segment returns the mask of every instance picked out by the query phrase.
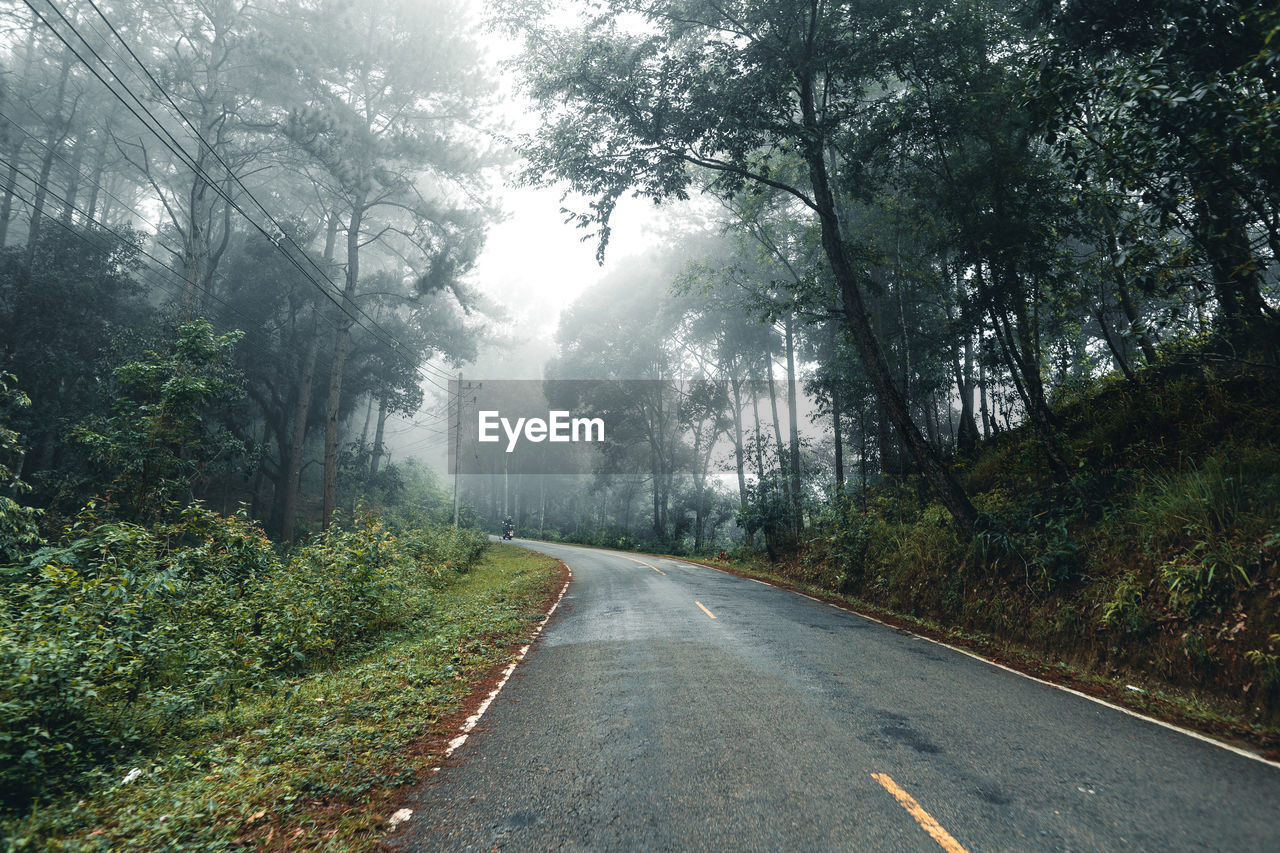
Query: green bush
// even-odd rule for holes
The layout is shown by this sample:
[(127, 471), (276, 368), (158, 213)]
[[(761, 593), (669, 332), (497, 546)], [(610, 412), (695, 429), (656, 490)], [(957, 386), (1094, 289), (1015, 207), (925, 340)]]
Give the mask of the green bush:
[(1190, 616), (1204, 609), (1215, 609), (1235, 590), (1249, 587), (1258, 544), (1269, 531), (1280, 510), (1280, 454), (1265, 449), (1225, 449), (1197, 464), (1187, 461), (1174, 472), (1152, 472), (1144, 476), (1126, 518), (1157, 567), (1158, 576), (1168, 590), (1170, 602), (1179, 612)]
[(83, 769), (118, 760), (180, 731), (196, 715), (228, 708), (245, 693), (271, 687), (283, 676), (302, 672), (366, 647), (378, 634), (430, 611), (430, 589), (474, 564), (488, 543), (479, 533), (446, 529), (402, 529), (394, 533), (375, 518), (364, 516), (349, 529), (333, 528), (286, 557), (243, 515), (225, 517), (193, 504), (171, 521), (148, 527), (98, 518), (90, 505), (56, 545), (43, 547), (6, 569), (6, 594), (0, 608), (0, 788), (8, 805), (16, 806)]

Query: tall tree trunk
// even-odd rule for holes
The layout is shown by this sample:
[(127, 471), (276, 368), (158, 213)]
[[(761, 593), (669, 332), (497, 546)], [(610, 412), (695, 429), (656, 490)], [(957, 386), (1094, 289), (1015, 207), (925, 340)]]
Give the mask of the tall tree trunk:
[(368, 397), (365, 416), (360, 435), (360, 442), (361, 448), (372, 456), (369, 443), (369, 429), (373, 422), (373, 412), (375, 404), (375, 398), (371, 393)]
[[(787, 469), (787, 455), (780, 432), (780, 421), (776, 390), (776, 383), (773, 372), (773, 355), (770, 351), (767, 362), (770, 404), (777, 459), (778, 473), (784, 497), (788, 505), (792, 505), (794, 500), (790, 478), (782, 476)], [(792, 541), (797, 540), (794, 519), (794, 506), (793, 511), (787, 514), (792, 522), (786, 526), (792, 530)]]
[(325, 428), (322, 528), (327, 529), (336, 508), (337, 474), (339, 442), (339, 419), (343, 374), (350, 346), (352, 318), (348, 312), (352, 310), (359, 280), (359, 257), (361, 224), (367, 195), (361, 190), (353, 200), (347, 234), (347, 265), (345, 286), (341, 305), (346, 311), (338, 313), (334, 354), (330, 372)]
[(652, 493), (653, 511), (652, 526), (656, 540), (661, 541), (665, 539), (665, 526), (662, 511), (661, 475), (657, 451), (653, 444), (650, 444), (650, 460), (651, 474), (653, 481)]
[(959, 417), (959, 423), (956, 429), (956, 444), (960, 452), (967, 455), (971, 454), (976, 450), (978, 439), (978, 429), (974, 409), (974, 398), (975, 384), (972, 379), (971, 350), (967, 338), (965, 344), (964, 365), (958, 373), (957, 384), (960, 396), (961, 409)]
[(35, 187), (29, 222), (25, 260), (26, 269), (30, 270), (34, 261), (42, 229), (42, 223), (47, 195), (47, 186), (51, 171), (52, 163), (60, 143), (56, 140), (51, 140), (41, 161), (41, 166), (37, 183)]
[(941, 440), (936, 418), (936, 402), (930, 394), (924, 394), (920, 402), (922, 419), (924, 423), (926, 437), (930, 444), (937, 448), (941, 448)]
[(1128, 322), (1130, 334), (1136, 337), (1144, 357), (1148, 364), (1154, 364), (1157, 356), (1152, 339), (1145, 326), (1141, 321), (1125, 281), (1121, 278), (1117, 283), (1117, 293), (1121, 307)]
[(877, 444), (880, 472), (882, 476), (895, 476), (903, 473), (903, 468), (899, 463), (899, 442), (895, 440), (894, 428), (886, 409), (877, 404), (876, 409)]
[(1099, 325), (1106, 343), (1117, 365), (1127, 380), (1133, 381), (1135, 377), (1133, 372), (1129, 365), (1123, 346), (1117, 341), (1106, 316), (1106, 306), (1104, 300), (1104, 305), (1094, 310), (1094, 316)]
[[(292, 431), (287, 460), (284, 460), (283, 493), (281, 516), (281, 533), (283, 540), (292, 543), (295, 538), (295, 529), (299, 499), (301, 468), (319, 350), (319, 333), (320, 307), (312, 305), (310, 333), (307, 337), (307, 352), (305, 356), (292, 419)], [(326, 226), (326, 238), (323, 257), (327, 265), (332, 263), (335, 249), (338, 220), (336, 212), (330, 211)]]
[(189, 197), (190, 219), (185, 235), (183, 250), (184, 279), (181, 296), (181, 304), (184, 315), (191, 316), (197, 312), (202, 302), (200, 295), (209, 247), (209, 236), (206, 231), (207, 184), (201, 176), (194, 174), (192, 188)]
[(802, 502), (802, 481), (797, 404), (797, 385), (793, 323), (793, 317), (789, 314), (784, 323), (787, 364), (789, 436), (792, 515), (793, 519), (793, 532), (797, 542), (804, 525)]
[(84, 157), (84, 138), (77, 138), (72, 153), (63, 201), (62, 222), (69, 227), (73, 224), (73, 217), (76, 210), (76, 201), (79, 194), (81, 176), (81, 168)]
[[(766, 489), (771, 487), (766, 483), (763, 451), (764, 439), (759, 410), (759, 394), (758, 390), (759, 380), (752, 381), (752, 405), (755, 441), (755, 456), (757, 480), (757, 500), (766, 500)], [(762, 528), (765, 546), (768, 558), (771, 563), (776, 563), (778, 558), (776, 530), (771, 523), (766, 523)], [(771, 390), (773, 385), (771, 377), (768, 383)]]
[(9, 167), (6, 174), (2, 199), (0, 199), (0, 250), (7, 245), (7, 231), (13, 215), (12, 208), (17, 176), (17, 165), (21, 149), (20, 143), (15, 143), (9, 155)]
[(747, 492), (745, 476), (745, 458), (741, 419), (743, 408), (741, 398), (741, 379), (735, 377), (730, 379), (730, 387), (733, 400), (734, 410), (733, 424), (734, 428), (734, 441), (735, 463), (738, 484), (739, 498), (739, 509), (745, 507), (747, 500)]
[(1245, 221), (1238, 199), (1234, 194), (1212, 186), (1202, 196), (1200, 216), (1200, 239), (1209, 256), (1215, 296), (1219, 305), (1223, 325), (1231, 332), (1239, 331), (1249, 322), (1262, 316), (1267, 311), (1261, 293), (1256, 260), (1253, 255)]
[[(956, 446), (963, 455), (972, 454), (976, 448), (978, 437), (977, 424), (974, 415), (974, 399), (975, 383), (973, 375), (973, 350), (972, 339), (967, 328), (961, 332), (961, 350), (953, 364), (956, 384), (961, 406), (959, 424), (954, 433)], [(948, 320), (954, 322), (957, 314), (949, 300), (944, 303), (944, 309)], [(963, 286), (962, 274), (958, 273), (954, 283), (958, 293)], [(948, 422), (951, 423), (951, 407), (948, 403)]]
[(993, 424), (988, 403), (988, 391), (985, 367), (985, 363), (979, 360), (979, 377), (978, 381), (979, 405), (984, 440), (989, 439), (993, 433)]
[(703, 503), (706, 472), (702, 469), (701, 459), (702, 435), (700, 429), (695, 429), (693, 450), (695, 464), (697, 468), (694, 473), (695, 521), (695, 553), (700, 553), (702, 548), (702, 532), (704, 517), (704, 508)]
[[(904, 473), (907, 468), (902, 459), (901, 444), (897, 439), (886, 409), (877, 404), (875, 413), (876, 417), (876, 442), (880, 472), (882, 476), (898, 476)], [(873, 334), (878, 341), (884, 341), (891, 319), (889, 314), (887, 300), (884, 296), (886, 286), (883, 266), (876, 265), (870, 270), (873, 284), (870, 320)]]
[(25, 259), (26, 266), (29, 271), (32, 265), (39, 240), (45, 203), (48, 192), (48, 185), (53, 161), (67, 134), (69, 121), (63, 115), (64, 100), (71, 64), (69, 56), (64, 57), (55, 98), (56, 109), (55, 114), (49, 124), (49, 138), (46, 142), (46, 152), (42, 159), (37, 183), (35, 187), (27, 240), (28, 244)]
[(384, 455), (383, 441), (385, 433), (385, 427), (389, 412), (389, 406), (388, 393), (384, 390), (380, 397), (374, 439), (371, 451), (370, 472), (370, 478), (375, 477), (379, 470), (380, 461)]
[[(1127, 321), (1130, 335), (1135, 337), (1148, 364), (1154, 364), (1156, 355), (1152, 341), (1142, 322), (1132, 299), (1123, 273), (1117, 266), (1115, 283), (1118, 299)], [(1113, 260), (1118, 260), (1120, 256), (1119, 244), (1112, 223), (1109, 218), (1106, 224), (1106, 241)]]
[(768, 386), (774, 439), (779, 469), (780, 473), (785, 463), (785, 451), (780, 430), (780, 419), (776, 396), (776, 384), (773, 371), (772, 351), (768, 354), (767, 369)]
[(758, 381), (752, 381), (752, 398), (756, 455), (755, 453), (756, 470), (759, 486), (763, 487), (765, 474), (764, 470), (763, 449), (763, 437), (759, 412)]
[(113, 195), (120, 190), (120, 176), (104, 173), (101, 179), (105, 182), (101, 195), (95, 194), (95, 219), (104, 227), (113, 227), (113, 219), (117, 207), (123, 208), (123, 203), (113, 204)]
[(835, 482), (837, 494), (843, 494), (845, 483), (843, 445), (841, 418), (840, 397), (838, 385), (833, 381), (831, 392), (832, 415), (834, 443)]
[(106, 151), (109, 132), (104, 130), (98, 133), (99, 138), (94, 155), (94, 164), (89, 181), (89, 196), (85, 208), (85, 225), (92, 227), (97, 217), (97, 208), (106, 165)]
[(292, 418), (292, 432), (284, 463), (285, 469), (281, 509), (281, 536), (284, 542), (295, 542), (295, 530), (298, 508), (302, 463), (319, 349), (319, 308), (314, 306), (309, 338)]
[[(221, 236), (216, 247), (210, 242), (202, 273), (201, 295), (203, 311), (207, 314), (212, 312), (215, 296), (216, 272), (221, 259), (229, 245), (232, 233), (232, 205), (223, 198), (222, 203), (222, 225)], [(213, 211), (216, 201), (210, 203), (207, 233), (211, 242), (213, 225)], [(230, 199), (233, 191), (232, 182), (229, 177), (223, 183), (223, 193)]]
[(935, 449), (930, 446), (911, 419), (904, 399), (895, 387), (882, 351), (873, 333), (855, 270), (848, 258), (841, 236), (825, 162), (823, 130), (816, 113), (813, 73), (809, 68), (799, 72), (801, 110), (807, 134), (802, 144), (820, 224), (823, 248), (842, 296), (844, 311), (851, 336), (882, 407), (886, 410), (905, 447), (926, 480), (956, 522), (962, 537), (969, 538), (976, 529), (978, 514), (968, 496)]
[(868, 449), (865, 410), (865, 403), (858, 408), (859, 436), (860, 447), (859, 452), (859, 463), (860, 487), (859, 491), (862, 505), (865, 509), (866, 502), (868, 479)]

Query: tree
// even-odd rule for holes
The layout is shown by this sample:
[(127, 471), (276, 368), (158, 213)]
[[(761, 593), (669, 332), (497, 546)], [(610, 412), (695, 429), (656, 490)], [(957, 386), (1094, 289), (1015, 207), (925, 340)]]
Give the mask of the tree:
[(293, 106), (284, 129), (288, 136), (308, 152), (330, 181), (346, 232), (345, 270), (329, 372), (325, 432), (324, 522), (327, 526), (336, 507), (340, 415), (344, 369), (351, 347), (353, 326), (360, 323), (359, 293), (362, 249), (376, 242), (417, 274), (422, 291), (453, 287), (473, 262), (483, 240), (484, 209), (473, 204), (480, 196), (477, 173), (482, 162), (470, 125), (483, 89), (474, 44), (460, 27), (468, 18), (456, 0), (435, 0), (429, 3), (400, 0), (376, 8), (339, 3), (321, 3), (303, 25), (326, 34), (306, 71), (309, 76), (305, 102)]
[(208, 322), (201, 320), (183, 323), (136, 359), (118, 367), (112, 372), (117, 390), (112, 416), (93, 416), (74, 430), (74, 440), (83, 445), (111, 482), (104, 495), (125, 518), (146, 521), (164, 520), (191, 502), (197, 481), (212, 467), (244, 452), (243, 445), (232, 437), (216, 415), (216, 409), (234, 402), (242, 395), (242, 379), (231, 366), (231, 352), (240, 334), (216, 336)]
[(145, 324), (153, 314), (143, 299), (145, 288), (139, 279), (141, 235), (126, 232), (117, 234), (94, 228), (69, 228), (57, 222), (39, 234), (34, 247), (11, 247), (0, 254), (0, 349), (5, 364), (32, 399), (32, 405), (15, 415), (15, 427), (24, 434), (29, 453), (24, 460), (24, 477), (37, 485), (36, 500), (47, 505), (57, 487), (35, 474), (70, 469), (75, 463), (68, 458), (66, 436), (73, 426), (107, 405), (106, 389), (111, 377), (102, 355), (118, 337), (134, 326)]
[[(845, 243), (833, 189), (831, 150), (839, 151), (848, 122), (868, 105), (869, 91), (886, 71), (884, 42), (907, 17), (900, 5), (870, 1), (846, 4), (781, 2), (727, 4), (657, 0), (640, 4), (603, 2), (599, 16), (580, 29), (563, 33), (507, 5), (507, 20), (526, 34), (525, 76), (543, 114), (543, 128), (526, 148), (532, 181), (565, 180), (592, 199), (590, 211), (580, 216), (581, 224), (598, 226), (602, 252), (608, 241), (608, 221), (619, 196), (632, 190), (656, 199), (685, 198), (696, 178), (688, 167), (698, 167), (728, 193), (767, 185), (791, 194), (809, 209), (818, 222), (824, 254), (840, 293), (846, 325), (881, 404), (909, 453), (963, 533), (972, 534), (978, 513), (936, 450), (923, 438), (894, 382), (869, 318), (861, 274)], [(780, 180), (773, 167), (778, 158), (799, 156), (806, 170), (805, 183)]]
[(1263, 271), (1280, 257), (1280, 169), (1276, 141), (1280, 134), (1273, 105), (1279, 95), (1271, 46), (1280, 26), (1280, 15), (1273, 5), (1219, 0), (1151, 0), (1114, 6), (1073, 1), (1040, 5), (1045, 31), (1038, 45), (1039, 72), (1033, 90), (1043, 126), (1081, 178), (1111, 182), (1119, 192), (1139, 201), (1165, 226), (1180, 229), (1206, 266), (1222, 326), (1235, 333), (1263, 315), (1275, 313), (1262, 296)]

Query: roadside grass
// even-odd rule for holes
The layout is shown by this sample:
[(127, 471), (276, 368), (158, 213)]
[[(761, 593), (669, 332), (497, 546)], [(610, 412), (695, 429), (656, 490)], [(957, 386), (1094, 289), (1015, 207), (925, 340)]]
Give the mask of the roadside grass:
[(441, 722), (459, 709), (473, 682), (497, 665), (514, 659), (520, 640), (528, 635), (559, 581), (557, 560), (512, 545), (492, 545), (478, 565), (451, 584), (431, 591), (431, 609), (383, 637), (372, 651), (285, 684), (283, 688), (191, 722), (183, 737), (142, 762), (94, 771), (87, 792), (37, 804), (27, 815), (0, 821), (0, 837), (5, 851), (228, 850), (232, 849), (358, 851), (371, 850), (386, 827), (397, 788), (415, 782), (435, 761), (446, 733)]

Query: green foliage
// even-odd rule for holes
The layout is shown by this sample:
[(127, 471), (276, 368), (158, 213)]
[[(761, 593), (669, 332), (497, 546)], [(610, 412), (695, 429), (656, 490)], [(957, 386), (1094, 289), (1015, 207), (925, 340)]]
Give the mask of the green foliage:
[(751, 483), (748, 487), (748, 499), (739, 511), (737, 516), (738, 524), (751, 536), (759, 531), (771, 538), (778, 536), (780, 531), (786, 528), (791, 516), (791, 509), (785, 491), (785, 473), (774, 470), (766, 473), (764, 481)]
[(159, 519), (190, 499), (193, 483), (212, 463), (243, 453), (243, 446), (210, 415), (213, 408), (226, 406), (243, 396), (240, 377), (231, 366), (232, 350), (241, 334), (216, 335), (207, 321), (199, 320), (180, 324), (171, 337), (113, 372), (117, 393), (111, 417), (94, 416), (75, 429), (74, 436), (111, 480), (108, 493), (125, 517), (143, 521)]
[(941, 505), (921, 501), (918, 490), (909, 483), (887, 481), (868, 493), (858, 496), (842, 496), (816, 515), (802, 558), (809, 579), (842, 592), (863, 595), (904, 609), (915, 608), (935, 616), (960, 607), (960, 577), (964, 574), (965, 550)]
[[(14, 376), (0, 392), (0, 415), (7, 427), (19, 431), (33, 458), (28, 460), (27, 472), (56, 467), (62, 475), (75, 464), (74, 454), (64, 454), (55, 466), (53, 449), (64, 445), (68, 429), (106, 406), (104, 390), (112, 363), (102, 357), (122, 330), (147, 324), (153, 312), (141, 297), (144, 290), (136, 279), (143, 236), (125, 229), (116, 234), (94, 228), (74, 229), (51, 225), (41, 231), (28, 269), (25, 265), (26, 247), (9, 247), (0, 252), (0, 369)], [(11, 395), (16, 387), (30, 395), (30, 406)], [(13, 463), (2, 458), (7, 451), (0, 446), (0, 465)], [(26, 476), (42, 492), (38, 476)]]
[(41, 542), (38, 521), (41, 515), (40, 510), (22, 505), (8, 496), (0, 495), (0, 566), (16, 561), (24, 554), (34, 550)]
[[(12, 467), (21, 456), (22, 450), (19, 434), (4, 423), (0, 423), (0, 489), (20, 485), (18, 474)], [(10, 373), (0, 372), (0, 413), (4, 413), (6, 421), (11, 421), (14, 411), (29, 408), (31, 404), (29, 397), (15, 386), (16, 378)]]
[[(0, 566), (4, 566), (37, 547), (40, 541), (38, 523), (41, 514), (39, 510), (21, 505), (7, 495), (0, 494)], [(24, 453), (19, 434), (7, 426), (5, 422), (0, 422), (0, 491), (8, 489), (18, 493), (27, 489), (11, 466), (19, 465)], [(30, 400), (24, 393), (14, 387), (12, 374), (0, 372), (0, 412), (7, 422), (14, 411), (30, 407)]]
[(19, 803), (82, 769), (143, 747), (181, 729), (193, 715), (231, 707), (243, 695), (365, 647), (375, 636), (430, 608), (429, 589), (442, 578), (467, 569), (483, 553), (484, 541), (478, 534), (448, 530), (403, 531), (398, 537), (373, 517), (363, 516), (351, 530), (333, 529), (284, 558), (244, 515), (224, 517), (192, 504), (172, 520), (149, 527), (97, 517), (94, 505), (86, 509), (58, 542), (39, 549), (10, 569), (0, 624), (0, 787), (9, 792), (10, 804)]
[(1143, 625), (1141, 605), (1145, 594), (1145, 588), (1134, 572), (1128, 572), (1118, 579), (1111, 598), (1102, 604), (1100, 620), (1106, 626), (1130, 632), (1137, 632)]
[(1246, 652), (1244, 656), (1247, 661), (1257, 668), (1266, 686), (1272, 688), (1280, 687), (1280, 654), (1276, 654), (1276, 648), (1280, 643), (1280, 634), (1272, 634), (1267, 637), (1266, 648), (1252, 649)]
[(1082, 463), (1067, 483), (1054, 480), (1029, 428), (1014, 430), (976, 448), (963, 473), (984, 521), (970, 543), (961, 543), (925, 491), (908, 479), (886, 478), (867, 490), (840, 496), (816, 512), (803, 550), (784, 570), (789, 577), (903, 613), (1096, 662), (1113, 676), (1117, 670), (1211, 693), (1236, 706), (1249, 683), (1268, 688), (1248, 693), (1247, 716), (1274, 719), (1280, 708), (1274, 674), (1277, 591), (1280, 587), (1280, 454), (1274, 427), (1280, 412), (1273, 370), (1224, 357), (1220, 334), (1164, 348), (1171, 356), (1127, 379), (1073, 392), (1057, 409), (1064, 444)]
[(1251, 581), (1249, 563), (1256, 558), (1257, 543), (1269, 530), (1273, 519), (1280, 513), (1280, 456), (1255, 449), (1234, 454), (1228, 448), (1196, 465), (1188, 459), (1178, 471), (1147, 474), (1135, 498), (1129, 517), (1149, 553), (1158, 564), (1158, 574), (1169, 591), (1171, 604), (1180, 612), (1191, 614), (1203, 607), (1220, 606), (1234, 590), (1248, 587)]
[[(264, 836), (286, 839), (296, 849), (373, 850), (401, 786), (417, 781), (428, 748), (436, 755), (446, 721), (479, 675), (511, 659), (558, 577), (555, 560), (508, 546), (491, 549), (471, 571), (446, 583), (434, 578), (425, 593), (436, 605), (416, 611), (405, 624), (381, 636), (361, 654), (283, 681), (278, 689), (258, 692), (222, 712), (194, 716), (145, 756), (121, 755), (82, 777), (84, 790), (69, 790), (27, 811), (0, 816), (0, 850), (222, 850), (264, 846)], [(406, 586), (409, 598), (419, 593)]]

